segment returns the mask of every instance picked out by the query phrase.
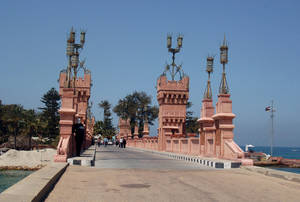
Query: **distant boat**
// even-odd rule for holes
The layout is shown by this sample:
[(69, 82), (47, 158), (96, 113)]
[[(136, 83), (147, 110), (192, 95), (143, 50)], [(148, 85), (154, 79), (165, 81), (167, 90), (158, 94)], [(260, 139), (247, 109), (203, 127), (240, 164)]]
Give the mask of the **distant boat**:
[[(249, 144), (245, 146), (245, 157), (248, 158), (253, 159), (254, 163), (254, 165), (259, 166), (281, 166), (295, 168), (300, 168), (300, 159), (286, 159), (282, 157), (274, 157), (265, 153), (261, 152), (257, 152), (254, 150), (255, 146)], [(290, 151), (298, 151), (297, 149), (293, 149)]]
[(245, 147), (245, 152), (248, 152), (250, 147), (250, 149), (251, 149), (255, 147), (256, 146), (250, 145), (252, 144), (247, 144)]

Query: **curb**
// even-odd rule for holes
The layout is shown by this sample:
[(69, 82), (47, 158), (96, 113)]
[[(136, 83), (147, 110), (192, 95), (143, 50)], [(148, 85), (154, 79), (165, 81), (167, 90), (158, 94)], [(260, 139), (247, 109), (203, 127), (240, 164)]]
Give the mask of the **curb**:
[(17, 202), (26, 201), (31, 201), (35, 202), (42, 201), (46, 198), (68, 166), (68, 163), (54, 163), (48, 165), (41, 169), (31, 174), (22, 180), (7, 189), (0, 194), (0, 201), (13, 201)]
[(254, 166), (244, 166), (246, 167), (242, 167), (242, 168), (252, 172), (254, 172), (265, 175), (265, 176), (269, 176), (278, 178), (286, 180), (295, 182), (300, 183), (300, 174), (283, 171), (266, 168), (262, 167)]
[(70, 165), (77, 165), (82, 166), (91, 167), (95, 166), (95, 160), (96, 150), (96, 146), (95, 148), (91, 148), (93, 149), (92, 153), (92, 157), (84, 157), (85, 153), (85, 152), (90, 149), (88, 149), (84, 152), (82, 154), (80, 157), (76, 157), (68, 158), (67, 161)]
[(169, 152), (163, 152), (152, 150), (144, 149), (140, 148), (128, 147), (127, 148), (137, 151), (141, 151), (153, 153), (175, 159), (179, 160), (183, 160), (188, 162), (202, 165), (218, 169), (225, 169), (240, 168), (241, 166), (241, 162), (231, 161), (227, 160), (223, 160), (214, 158), (207, 158), (203, 157), (195, 156), (180, 154), (173, 153)]

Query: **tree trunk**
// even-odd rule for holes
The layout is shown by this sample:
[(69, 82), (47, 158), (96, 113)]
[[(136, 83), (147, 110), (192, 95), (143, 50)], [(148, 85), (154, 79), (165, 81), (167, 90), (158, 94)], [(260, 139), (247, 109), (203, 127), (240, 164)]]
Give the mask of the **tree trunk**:
[(31, 142), (32, 138), (32, 134), (30, 132), (29, 137), (29, 150), (32, 150), (32, 140)]
[(17, 146), (17, 142), (16, 135), (17, 137), (17, 132), (15, 130), (14, 139), (14, 148), (15, 150)]

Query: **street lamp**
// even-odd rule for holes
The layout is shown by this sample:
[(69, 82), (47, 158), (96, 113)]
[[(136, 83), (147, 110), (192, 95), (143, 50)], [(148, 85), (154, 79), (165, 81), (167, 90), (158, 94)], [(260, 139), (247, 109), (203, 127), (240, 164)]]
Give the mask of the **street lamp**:
[[(167, 37), (167, 44), (168, 52), (172, 53), (172, 63), (171, 65), (167, 64), (164, 72), (165, 75), (166, 71), (170, 71), (171, 76), (172, 80), (174, 80), (177, 73), (181, 74), (180, 75), (180, 79), (182, 79), (182, 76), (184, 76), (184, 74), (182, 70), (182, 66), (180, 65), (176, 65), (175, 62), (175, 54), (180, 52), (180, 50), (182, 47), (183, 36), (181, 35), (180, 34), (177, 38), (177, 46), (176, 48), (172, 48), (172, 37), (173, 36), (169, 35)], [(172, 66), (172, 69), (170, 69), (170, 66)]]
[(219, 89), (219, 93), (222, 94), (227, 94), (229, 93), (229, 89), (226, 78), (225, 68), (225, 64), (229, 63), (228, 62), (228, 47), (226, 39), (224, 34), (224, 39), (223, 43), (220, 48), (220, 62), (223, 66), (222, 80), (221, 81)]
[(212, 99), (212, 94), (210, 82), (210, 75), (213, 71), (213, 67), (214, 57), (210, 56), (208, 56), (207, 59), (207, 63), (206, 70), (208, 74), (208, 77), (207, 86), (205, 90), (204, 97), (204, 99)]
[(81, 31), (80, 36), (80, 43), (78, 44), (75, 43), (76, 35), (76, 34), (72, 26), (69, 37), (67, 41), (67, 45), (66, 54), (68, 58), (69, 64), (68, 62), (67, 75), (67, 86), (69, 89), (72, 85), (71, 86), (72, 69), (73, 71), (73, 86), (75, 89), (75, 84), (77, 76), (78, 69), (79, 63), (79, 50), (84, 48), (83, 47), (85, 42), (85, 36), (86, 32), (85, 31)]

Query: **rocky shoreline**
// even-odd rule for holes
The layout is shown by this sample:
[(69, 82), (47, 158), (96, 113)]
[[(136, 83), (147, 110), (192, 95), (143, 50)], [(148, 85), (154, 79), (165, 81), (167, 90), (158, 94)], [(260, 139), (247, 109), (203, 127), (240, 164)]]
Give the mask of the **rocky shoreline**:
[(29, 151), (20, 151), (12, 149), (10, 149), (10, 150), (0, 156), (0, 171), (3, 170), (25, 170), (34, 171), (44, 167), (44, 166), (53, 162), (54, 156), (56, 154), (56, 150), (54, 149), (35, 150)]
[(46, 165), (39, 165), (34, 167), (22, 166), (0, 166), (0, 171), (7, 170), (21, 170), (30, 171), (34, 171), (38, 170)]

